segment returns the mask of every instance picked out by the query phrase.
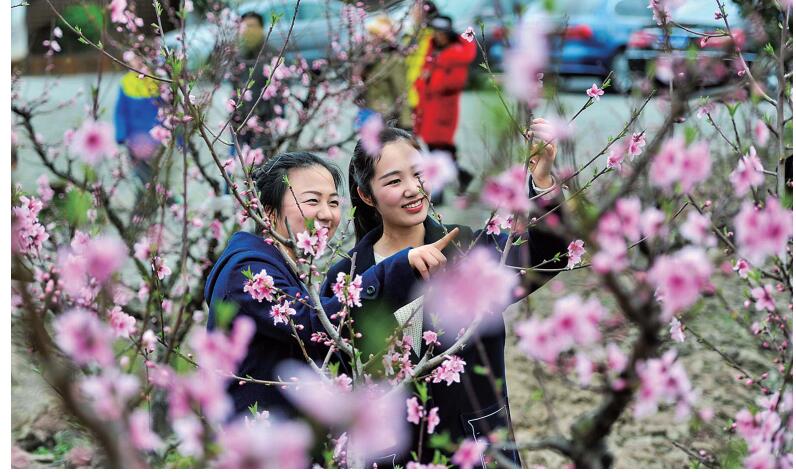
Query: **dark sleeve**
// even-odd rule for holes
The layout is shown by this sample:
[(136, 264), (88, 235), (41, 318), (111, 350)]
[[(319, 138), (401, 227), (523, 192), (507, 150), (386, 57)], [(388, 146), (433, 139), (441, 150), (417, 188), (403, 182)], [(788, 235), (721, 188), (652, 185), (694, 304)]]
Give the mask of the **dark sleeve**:
[[(225, 301), (234, 302), (238, 308), (238, 313), (250, 317), (255, 321), (258, 333), (264, 336), (276, 339), (284, 342), (292, 338), (292, 330), (289, 325), (282, 323), (275, 324), (270, 312), (278, 297), (282, 293), (275, 294), (274, 302), (269, 302), (266, 298), (259, 302), (243, 289), (248, 280), (241, 272), (249, 268), (254, 275), (265, 269), (267, 275), (273, 278), (274, 287), (294, 298), (298, 294), (302, 299), (306, 299), (306, 304), (291, 299), (291, 306), (296, 312), (292, 317), (295, 324), (303, 325), (303, 330), (297, 331), (303, 342), (309, 343), (311, 334), (317, 331), (324, 331), (317, 313), (313, 307), (312, 303), (303, 287), (296, 286), (291, 275), (285, 272), (286, 268), (268, 262), (247, 260), (239, 263), (233, 267), (228, 280), (227, 289), (223, 297)], [(324, 310), (329, 316), (341, 310), (342, 304), (334, 297), (321, 297), (321, 303)]]
[[(363, 274), (361, 298), (364, 306), (370, 301), (383, 301), (396, 309), (407, 304), (410, 300), (412, 287), (418, 279), (418, 275), (410, 265), (408, 259), (408, 253), (412, 248), (410, 247), (398, 252), (392, 256), (369, 268)], [(336, 281), (338, 273), (350, 273), (350, 260), (346, 258), (335, 264), (330, 270), (321, 288), (321, 295), (328, 298), (333, 296), (332, 286)]]

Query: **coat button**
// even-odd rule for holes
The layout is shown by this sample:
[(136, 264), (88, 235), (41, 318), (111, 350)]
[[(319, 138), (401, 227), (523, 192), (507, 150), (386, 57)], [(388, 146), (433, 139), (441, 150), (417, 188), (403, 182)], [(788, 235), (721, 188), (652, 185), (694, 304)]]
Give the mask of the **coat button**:
[(371, 285), (366, 288), (366, 291), (367, 295), (374, 295), (376, 291), (375, 287)]

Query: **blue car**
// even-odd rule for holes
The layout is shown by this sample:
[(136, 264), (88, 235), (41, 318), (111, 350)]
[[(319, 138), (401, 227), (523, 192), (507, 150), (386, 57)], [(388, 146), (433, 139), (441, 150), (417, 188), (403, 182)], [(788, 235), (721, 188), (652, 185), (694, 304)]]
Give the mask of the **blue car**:
[(647, 8), (649, 0), (558, 0), (552, 3), (552, 10), (545, 10), (545, 6), (548, 2), (533, 3), (526, 12), (524, 17), (529, 20), (536, 15), (547, 13), (554, 25), (550, 35), (550, 72), (565, 76), (582, 75), (606, 77), (613, 69), (612, 88), (615, 92), (626, 93), (633, 87), (634, 76), (631, 70), (625, 53), (631, 34), (648, 25), (652, 19), (652, 11)]

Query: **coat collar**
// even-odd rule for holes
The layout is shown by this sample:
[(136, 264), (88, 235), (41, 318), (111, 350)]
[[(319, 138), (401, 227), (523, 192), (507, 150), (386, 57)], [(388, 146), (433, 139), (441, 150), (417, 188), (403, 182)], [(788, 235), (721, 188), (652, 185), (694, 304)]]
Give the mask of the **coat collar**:
[[(383, 226), (379, 225), (364, 236), (349, 253), (352, 254), (357, 253), (355, 273), (360, 274), (375, 264), (375, 256), (373, 248), (375, 244), (383, 234)], [(443, 237), (446, 229), (429, 215), (423, 222), (425, 229), (424, 244), (429, 244)]]

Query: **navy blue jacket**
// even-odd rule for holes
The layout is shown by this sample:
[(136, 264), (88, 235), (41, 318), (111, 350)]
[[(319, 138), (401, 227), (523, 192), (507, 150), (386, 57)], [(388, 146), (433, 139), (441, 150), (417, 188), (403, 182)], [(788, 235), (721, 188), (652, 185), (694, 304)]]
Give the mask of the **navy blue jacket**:
[[(495, 429), (507, 427), (510, 423), (504, 359), (505, 330), (501, 322), (497, 328), (469, 343), (458, 354), (467, 363), (460, 382), (451, 385), (428, 383), (431, 403), (427, 408), (439, 407), (440, 423), (436, 431), (449, 431), (453, 441), (458, 442), (466, 438), (476, 439), (487, 435)], [(552, 259), (558, 253), (563, 255), (559, 261), (546, 263), (538, 268), (562, 270), (566, 265), (567, 242), (554, 234), (538, 229), (533, 229), (521, 235), (528, 243), (518, 246), (510, 246), (507, 264), (512, 266), (531, 267)], [(446, 225), (448, 231), (458, 226), (460, 230), (457, 240), (463, 248), (469, 247), (470, 242), (477, 238), (477, 245), (489, 248), (498, 254), (505, 246), (509, 234), (489, 235), (465, 226)], [(348, 254), (356, 253), (356, 274), (366, 271), (375, 264), (373, 246), (381, 236), (383, 227), (378, 227), (365, 235)], [(495, 379), (501, 379), (500, 398), (488, 376), (475, 373), (475, 366), (484, 364), (483, 356), (479, 354), (478, 340), (483, 348)], [(425, 221), (425, 244), (433, 243), (444, 235), (444, 227), (429, 217)], [(350, 271), (350, 259), (343, 259), (333, 266), (322, 288), (322, 295), (328, 295), (334, 282), (333, 274)], [(558, 272), (540, 272), (534, 280), (526, 279), (524, 285), (528, 293), (533, 292)], [(360, 329), (368, 317), (384, 317), (383, 311), (370, 312), (364, 307), (351, 313)], [(449, 333), (440, 339), (443, 345), (436, 348), (434, 352), (441, 352), (453, 344), (456, 333)], [(452, 244), (443, 251), (449, 263), (456, 259), (456, 251)], [(414, 281), (408, 281), (399, 288), (410, 294), (415, 294)], [(504, 454), (519, 466), (519, 459), (514, 451), (505, 450)], [(433, 451), (425, 446), (423, 462), (431, 461)], [(423, 331), (433, 329), (428, 319), (424, 317)], [(398, 453), (397, 462), (405, 462), (409, 456)], [(392, 329), (399, 327), (397, 321), (391, 315)], [(413, 448), (417, 445), (417, 430), (411, 443)], [(413, 363), (419, 362), (419, 357), (413, 351)], [(363, 332), (363, 339), (367, 337), (367, 332)]]
[[(274, 281), (274, 286), (291, 295), (298, 293), (303, 297), (309, 296), (305, 286), (291, 270), (276, 247), (266, 243), (263, 238), (248, 232), (237, 232), (230, 239), (227, 246), (213, 267), (205, 286), (205, 299), (210, 309), (207, 326), (210, 331), (216, 328), (216, 303), (222, 301), (236, 303), (238, 310), (236, 316), (248, 316), (256, 322), (256, 331), (249, 345), (247, 355), (238, 367), (237, 375), (241, 377), (249, 376), (259, 380), (275, 380), (274, 370), (279, 363), (287, 359), (304, 360), (299, 345), (293, 337), (291, 328), (283, 323), (275, 325), (270, 313), (271, 303), (266, 300), (259, 302), (242, 291), (247, 280), (242, 272), (249, 268), (255, 275), (264, 269)], [(408, 262), (408, 248), (360, 274), (363, 278), (362, 300), (384, 299), (396, 309), (406, 303), (405, 294), (396, 289), (405, 284), (405, 280), (415, 278), (414, 272)], [(236, 414), (246, 413), (249, 406), (257, 402), (258, 408), (293, 416), (295, 412), (278, 388), (252, 383), (241, 384), (236, 380), (229, 384), (228, 391), (233, 400)], [(327, 347), (310, 341), (311, 334), (318, 331), (325, 332), (315, 311), (304, 304), (294, 303), (291, 307), (297, 311), (293, 318), (295, 323), (303, 325), (304, 329), (298, 332), (310, 356), (320, 363), (328, 351)], [(335, 296), (326, 296), (320, 300), (327, 315), (334, 314), (343, 308)]]

